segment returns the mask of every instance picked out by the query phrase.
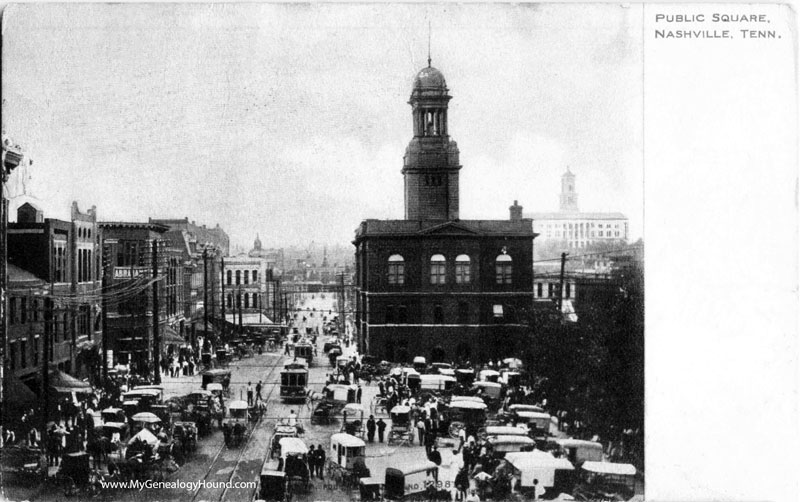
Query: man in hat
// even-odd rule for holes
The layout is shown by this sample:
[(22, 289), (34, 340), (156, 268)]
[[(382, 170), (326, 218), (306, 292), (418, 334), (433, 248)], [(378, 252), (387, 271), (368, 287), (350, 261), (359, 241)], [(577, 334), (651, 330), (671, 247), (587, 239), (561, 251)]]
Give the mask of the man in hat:
[(377, 422), (378, 438), (380, 443), (383, 443), (384, 439), (385, 430), (387, 426), (387, 425), (383, 420), (381, 417)]
[(376, 423), (372, 414), (367, 421), (367, 438), (370, 443), (374, 442), (374, 438), (376, 430)]

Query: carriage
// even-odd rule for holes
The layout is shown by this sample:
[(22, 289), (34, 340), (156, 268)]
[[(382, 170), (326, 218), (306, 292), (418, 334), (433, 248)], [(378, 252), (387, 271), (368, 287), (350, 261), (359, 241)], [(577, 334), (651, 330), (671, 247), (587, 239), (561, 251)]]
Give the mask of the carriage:
[(308, 465), (308, 449), (304, 442), (300, 439), (295, 437), (285, 437), (280, 440), (280, 447), (281, 455), (279, 463), (280, 468), (286, 475), (287, 490), (292, 494), (303, 493), (307, 493), (311, 490), (310, 475), (310, 471)]
[(364, 408), (358, 403), (347, 403), (342, 410), (342, 424), (340, 432), (345, 432), (353, 436), (359, 437), (363, 438), (365, 433), (365, 419), (364, 421), (365, 412)]
[(221, 389), (225, 393), (226, 397), (229, 393), (229, 388), (231, 377), (231, 369), (213, 369), (209, 370), (206, 370), (201, 373), (202, 382), (200, 387), (205, 390), (213, 390), (208, 388), (209, 385), (214, 384), (219, 384)]
[(571, 493), (574, 483), (574, 468), (567, 459), (553, 457), (551, 453), (538, 450), (524, 452), (511, 452), (506, 454), (505, 459), (512, 469), (512, 486), (516, 492), (526, 500), (541, 499), (541, 490), (545, 490), (545, 498), (549, 498), (554, 493)]
[(455, 387), (456, 383), (456, 379), (453, 377), (440, 374), (424, 374), (420, 376), (420, 390), (425, 391), (433, 391), (440, 395), (451, 393)]
[(331, 436), (330, 451), (327, 457), (326, 468), (329, 477), (340, 486), (347, 489), (356, 487), (360, 478), (370, 476), (365, 463), (365, 451), (366, 445), (363, 440), (345, 433), (338, 433)]
[(430, 487), (434, 490), (441, 486), (439, 483), (439, 468), (434, 462), (426, 461), (406, 468), (387, 468), (385, 473), (384, 494), (386, 500), (398, 501), (419, 500), (427, 500)]
[(441, 421), (441, 427), (445, 429), (451, 438), (458, 438), (460, 430), (466, 428), (468, 434), (481, 428), (485, 425), (487, 408), (486, 404), (469, 399), (450, 400), (451, 401), (444, 415), (444, 420)]
[(510, 426), (487, 426), (484, 430), (482, 435), (487, 438), (491, 437), (502, 436), (522, 436), (527, 437), (527, 430), (520, 427)]
[(422, 373), (426, 370), (427, 366), (427, 362), (425, 357), (420, 356), (416, 356), (413, 360), (412, 365), (417, 372)]
[(180, 464), (190, 455), (195, 452), (197, 448), (198, 432), (198, 427), (194, 422), (188, 421), (175, 421), (172, 428), (173, 454), (177, 457)]
[(243, 442), (248, 426), (248, 404), (244, 401), (236, 400), (228, 403), (228, 416), (223, 419), (223, 430), (226, 446), (239, 446)]
[(636, 467), (630, 464), (605, 462), (586, 461), (581, 466), (578, 472), (578, 479), (575, 494), (576, 500), (628, 500), (635, 495), (636, 487)]
[(475, 374), (474, 370), (470, 369), (456, 369), (454, 375), (459, 385), (466, 387), (469, 387), (475, 380)]
[(281, 380), (280, 389), (280, 396), (282, 400), (286, 402), (293, 401), (305, 401), (307, 396), (308, 376), (309, 372), (307, 367), (304, 363), (298, 362), (286, 364), (280, 375)]
[(479, 381), (499, 383), (500, 377), (500, 372), (490, 369), (486, 369), (479, 372)]
[(383, 480), (376, 477), (368, 477), (359, 479), (359, 491), (360, 501), (364, 502), (371, 501), (376, 502), (382, 500), (382, 493)]
[(286, 488), (286, 476), (283, 471), (270, 469), (265, 465), (260, 475), (259, 486), (258, 499), (268, 502), (281, 502), (285, 500)]
[(123, 423), (127, 421), (127, 418), (123, 409), (114, 407), (110, 407), (105, 409), (100, 412), (101, 418), (101, 423)]
[(65, 496), (71, 496), (76, 494), (80, 491), (85, 491), (92, 496), (96, 495), (102, 488), (101, 481), (102, 477), (97, 471), (90, 469), (88, 453), (85, 452), (67, 453), (62, 457), (61, 466), (56, 476), (62, 484)]
[(598, 442), (568, 438), (551, 438), (547, 441), (549, 445), (554, 445), (573, 465), (577, 466), (583, 462), (590, 461), (599, 462), (604, 460), (604, 454), (602, 444)]
[(181, 421), (195, 423), (199, 435), (204, 436), (211, 431), (212, 417), (212, 407), (209, 405), (213, 395), (209, 390), (194, 390), (188, 395), (185, 401), (186, 407), (181, 414)]
[(492, 436), (488, 437), (487, 442), (492, 445), (492, 448), (496, 457), (503, 457), (510, 452), (519, 452), (530, 451), (535, 448), (535, 441), (526, 436), (516, 435), (500, 435), (498, 436)]
[(391, 426), (388, 442), (389, 445), (396, 444), (402, 444), (409, 445), (413, 432), (413, 424), (411, 418), (411, 407), (403, 405), (397, 405), (390, 410)]
[(108, 472), (110, 476), (121, 481), (125, 481), (150, 479), (159, 481), (164, 479), (164, 471), (163, 458), (159, 453), (160, 441), (148, 429), (143, 429), (129, 440), (124, 459), (110, 461), (108, 465)]
[(293, 426), (283, 425), (277, 425), (270, 441), (270, 445), (269, 458), (275, 458), (276, 452), (278, 457), (281, 457), (282, 453), (281, 448), (281, 441), (286, 438), (298, 438), (298, 433), (297, 428)]
[(494, 410), (500, 407), (503, 395), (502, 394), (502, 387), (500, 383), (489, 381), (477, 381), (472, 384), (471, 390), (476, 395), (483, 398), (487, 405)]

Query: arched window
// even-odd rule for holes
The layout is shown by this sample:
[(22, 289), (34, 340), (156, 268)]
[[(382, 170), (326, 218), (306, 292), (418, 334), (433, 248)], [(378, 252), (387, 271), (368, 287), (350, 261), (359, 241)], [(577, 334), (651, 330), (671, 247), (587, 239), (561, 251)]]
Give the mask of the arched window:
[(510, 256), (506, 254), (501, 254), (496, 259), (496, 284), (512, 284), (512, 260)]
[(250, 276), (249, 271), (245, 270), (243, 272), (243, 280), (245, 285), (249, 284), (249, 280)]
[(440, 254), (436, 254), (431, 257), (430, 262), (430, 284), (445, 284), (445, 279), (446, 261), (444, 256)]
[(404, 258), (400, 255), (396, 254), (390, 256), (388, 260), (388, 284), (404, 284)]
[(240, 285), (241, 283), (241, 272), (240, 270), (236, 270), (235, 275), (235, 283), (236, 285)]
[[(233, 296), (232, 294), (228, 294), (227, 297), (227, 308), (232, 308), (233, 306), (233, 302), (232, 300)], [(229, 273), (230, 275), (230, 270)]]
[(455, 277), (456, 283), (461, 284), (465, 284), (471, 282), (470, 265), (470, 259), (468, 255), (463, 254), (456, 257), (455, 264)]
[(248, 293), (244, 293), (244, 304), (243, 308), (249, 308), (250, 306), (250, 294)]
[(257, 284), (258, 280), (258, 272), (257, 270), (253, 270), (252, 273), (252, 280), (253, 284)]
[(254, 309), (258, 309), (259, 307), (259, 295), (256, 293), (255, 292), (252, 296), (252, 305)]
[(227, 284), (230, 285), (232, 284), (232, 279), (233, 275), (231, 270), (228, 270), (226, 274), (227, 276)]

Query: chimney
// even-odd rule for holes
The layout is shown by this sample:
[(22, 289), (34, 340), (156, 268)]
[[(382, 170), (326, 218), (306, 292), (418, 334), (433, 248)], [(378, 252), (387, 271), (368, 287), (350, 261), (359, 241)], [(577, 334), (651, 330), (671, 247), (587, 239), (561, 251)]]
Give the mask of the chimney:
[(514, 204), (509, 207), (510, 217), (510, 221), (520, 221), (522, 218), (522, 210), (523, 210), (522, 206), (518, 205), (518, 201), (514, 199)]

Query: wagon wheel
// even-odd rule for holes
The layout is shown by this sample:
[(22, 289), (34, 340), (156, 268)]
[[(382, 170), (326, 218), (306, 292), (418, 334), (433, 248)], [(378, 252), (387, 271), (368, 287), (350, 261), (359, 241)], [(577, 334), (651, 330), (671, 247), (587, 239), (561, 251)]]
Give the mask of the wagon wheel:
[(450, 437), (454, 439), (458, 439), (460, 430), (466, 427), (463, 422), (453, 421), (449, 426), (448, 430)]
[(63, 488), (63, 492), (66, 497), (71, 497), (77, 493), (78, 489), (73, 479), (70, 476), (64, 475), (59, 477), (58, 482)]

